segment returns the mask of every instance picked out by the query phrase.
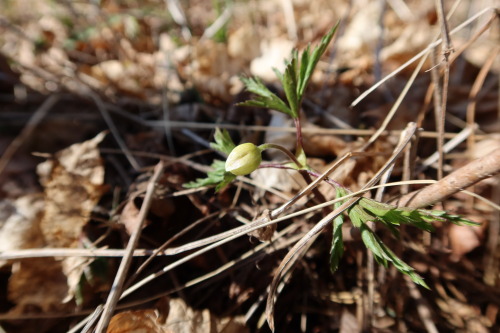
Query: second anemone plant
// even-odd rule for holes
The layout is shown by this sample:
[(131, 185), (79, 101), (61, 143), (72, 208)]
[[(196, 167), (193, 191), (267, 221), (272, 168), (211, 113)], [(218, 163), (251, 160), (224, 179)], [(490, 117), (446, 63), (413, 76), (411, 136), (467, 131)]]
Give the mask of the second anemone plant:
[[(324, 36), (318, 46), (313, 49), (307, 47), (300, 56), (297, 50), (292, 51), (290, 59), (285, 62), (284, 73), (274, 69), (285, 94), (285, 100), (272, 92), (257, 78), (241, 78), (247, 90), (256, 96), (238, 105), (272, 109), (286, 114), (293, 119), (296, 131), (295, 153), (277, 144), (267, 143), (257, 146), (251, 143), (234, 144), (227, 131), (216, 130), (214, 137), (216, 143), (211, 143), (211, 147), (228, 156), (226, 161), (214, 160), (211, 171), (207, 173), (207, 177), (185, 184), (185, 187), (192, 188), (211, 185), (215, 185), (217, 192), (228, 185), (238, 176), (244, 176), (256, 170), (261, 164), (263, 151), (269, 149), (279, 149), (291, 160), (285, 166), (299, 171), (309, 185), (313, 185), (311, 177), (319, 176), (307, 164), (307, 159), (303, 149), (300, 113), (303, 97), (316, 65), (328, 47), (337, 29), (338, 23)], [(377, 262), (386, 267), (391, 264), (400, 272), (407, 275), (418, 285), (428, 288), (422, 277), (417, 274), (414, 269), (397, 257), (393, 251), (386, 246), (370, 227), (369, 222), (375, 222), (388, 229), (393, 235), (398, 236), (398, 227), (402, 224), (410, 225), (426, 231), (434, 230), (432, 222), (450, 222), (460, 225), (477, 225), (476, 223), (442, 211), (398, 207), (364, 197), (353, 197), (348, 189), (331, 179), (322, 176), (322, 180), (335, 187), (337, 199), (346, 197), (346, 200), (338, 200), (333, 209), (343, 206), (347, 207), (345, 211), (353, 227), (359, 229), (363, 243), (373, 255)], [(346, 219), (340, 214), (328, 215), (328, 222), (333, 224), (333, 235), (330, 253), (330, 266), (332, 273), (337, 270), (344, 251), (344, 244), (342, 238), (342, 226)], [(324, 200), (319, 192), (312, 187), (313, 194)], [(290, 261), (288, 254), (284, 261)]]

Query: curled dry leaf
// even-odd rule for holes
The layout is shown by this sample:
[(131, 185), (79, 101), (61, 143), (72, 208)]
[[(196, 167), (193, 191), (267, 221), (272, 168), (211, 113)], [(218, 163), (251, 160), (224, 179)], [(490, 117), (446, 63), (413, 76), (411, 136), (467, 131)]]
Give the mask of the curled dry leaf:
[[(140, 222), (138, 218), (139, 214), (139, 210), (136, 206), (133, 199), (130, 199), (125, 205), (120, 215), (119, 222), (124, 225), (126, 230), (129, 235), (133, 233), (137, 229), (136, 225)], [(146, 221), (143, 225), (144, 227), (148, 225), (150, 221)]]
[(48, 245), (54, 247), (72, 247), (76, 246), (82, 228), (88, 220), (92, 210), (105, 191), (104, 183), (104, 167), (97, 146), (105, 137), (104, 131), (91, 140), (73, 145), (57, 153), (54, 158), (39, 165), (38, 170), (43, 185), (46, 204), (45, 212), (41, 224), (42, 232)]
[(229, 317), (219, 318), (211, 314), (209, 310), (193, 310), (182, 299), (170, 299), (168, 316), (166, 322), (162, 322), (161, 317), (156, 310), (151, 309), (136, 311), (128, 311), (117, 314), (111, 320), (108, 328), (107, 333), (137, 333), (141, 332), (160, 333), (242, 333), (249, 332), (243, 323), (242, 317)]
[[(82, 228), (87, 222), (94, 207), (104, 192), (104, 169), (97, 146), (105, 136), (104, 131), (91, 140), (73, 145), (57, 153), (52, 159), (40, 164), (37, 170), (44, 188), (45, 210), (39, 226), (43, 237), (46, 245), (50, 247), (76, 247), (82, 232)], [(9, 282), (9, 296), (12, 302), (16, 303), (15, 309), (21, 311), (29, 305), (46, 311), (52, 308), (57, 308), (73, 298), (83, 271), (89, 263), (82, 257), (55, 262), (51, 259), (38, 259), (30, 261), (28, 265), (25, 261), (18, 263)]]
[(155, 310), (147, 309), (148, 310), (128, 311), (117, 314), (113, 316), (107, 329), (107, 333), (138, 333), (142, 332), (153, 333), (162, 333), (166, 331), (161, 326), (161, 325), (157, 320), (158, 316)]
[[(256, 237), (259, 241), (263, 242), (270, 241), (272, 238), (277, 228), (277, 224), (272, 224), (255, 230), (247, 234), (254, 237)], [(265, 210), (260, 216), (259, 219), (266, 218), (267, 218), (271, 219), (269, 210)]]

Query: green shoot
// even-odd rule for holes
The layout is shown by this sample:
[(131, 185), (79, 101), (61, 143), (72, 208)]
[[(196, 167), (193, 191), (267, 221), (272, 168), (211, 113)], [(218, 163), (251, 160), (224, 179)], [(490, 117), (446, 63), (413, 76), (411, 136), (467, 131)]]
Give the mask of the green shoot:
[(244, 106), (250, 106), (273, 109), (284, 113), (290, 116), (294, 119), (298, 119), (300, 115), (300, 110), (305, 91), (317, 64), (329, 45), (338, 27), (338, 22), (322, 39), (319, 45), (311, 53), (309, 45), (303, 52), (299, 62), (299, 53), (295, 49), (291, 55), (291, 59), (287, 61), (284, 73), (279, 72), (277, 69), (274, 69), (276, 75), (281, 82), (285, 92), (287, 103), (273, 93), (257, 78), (243, 78), (241, 79), (245, 85), (247, 90), (257, 95), (254, 99), (238, 104)]

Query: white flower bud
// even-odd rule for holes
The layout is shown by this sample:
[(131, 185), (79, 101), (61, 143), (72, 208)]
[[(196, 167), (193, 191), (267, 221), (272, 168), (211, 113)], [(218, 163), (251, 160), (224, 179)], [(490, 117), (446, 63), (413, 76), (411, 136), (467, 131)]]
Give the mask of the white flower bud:
[(234, 148), (229, 155), (226, 161), (225, 167), (226, 171), (230, 172), (235, 175), (246, 175), (252, 172), (258, 168), (262, 160), (261, 151), (258, 147), (251, 143), (244, 143)]

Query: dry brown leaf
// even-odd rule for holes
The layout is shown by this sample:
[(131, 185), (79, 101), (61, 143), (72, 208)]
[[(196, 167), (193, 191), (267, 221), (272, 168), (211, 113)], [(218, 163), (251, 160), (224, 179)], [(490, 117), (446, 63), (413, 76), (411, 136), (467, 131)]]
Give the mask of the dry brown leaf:
[[(97, 145), (104, 139), (104, 131), (91, 140), (73, 145), (55, 154), (54, 158), (39, 165), (37, 170), (39, 174), (41, 182), (44, 187), (45, 209), (40, 225), (40, 229), (46, 244), (51, 247), (76, 247), (82, 232), (82, 228), (87, 222), (94, 207), (104, 192), (104, 169)], [(57, 307), (73, 299), (83, 271), (87, 266), (89, 261), (81, 258), (69, 258), (55, 264), (48, 260), (33, 261), (33, 267), (27, 267), (24, 262), (20, 264), (23, 269), (19, 272), (24, 280), (41, 280), (45, 277), (51, 281), (41, 282), (37, 285), (45, 287), (38, 290), (31, 288), (16, 288), (16, 296), (13, 300), (19, 308), (24, 308), (25, 298), (29, 300), (29, 304), (40, 308)], [(58, 286), (50, 287), (54, 276), (58, 276)]]
[(231, 101), (232, 97), (229, 92), (233, 90), (234, 81), (233, 78), (241, 73), (242, 63), (241, 59), (229, 57), (227, 44), (217, 43), (212, 40), (205, 39), (200, 41), (193, 46), (180, 48), (174, 52), (174, 59), (181, 77), (192, 82), (203, 96), (209, 100), (214, 98), (227, 101)]
[[(124, 225), (126, 230), (129, 235), (133, 233), (137, 228), (137, 226), (140, 222), (138, 218), (139, 214), (139, 210), (136, 206), (133, 199), (130, 199), (125, 205), (120, 215), (119, 222)], [(145, 228), (149, 223), (149, 221), (145, 221), (144, 226)]]
[(0, 252), (5, 251), (19, 249), (35, 248), (43, 245), (44, 241), (40, 231), (40, 220), (43, 212), (44, 204), (42, 196), (38, 194), (34, 194), (21, 197), (14, 201), (4, 200), (0, 202)]
[(136, 311), (128, 311), (117, 314), (111, 320), (108, 328), (107, 333), (175, 333), (242, 333), (249, 332), (248, 328), (243, 324), (242, 318), (238, 317), (230, 318), (231, 317), (219, 318), (213, 315), (207, 309), (199, 311), (191, 309), (182, 299), (170, 299), (168, 315), (166, 322), (162, 323), (161, 318), (156, 310), (151, 309)]
[(342, 333), (350, 333), (359, 332), (361, 331), (359, 325), (357, 318), (350, 312), (345, 310), (346, 311), (343, 311), (340, 317), (340, 323), (339, 332)]
[(104, 139), (104, 131), (91, 140), (73, 145), (55, 154), (54, 158), (39, 165), (38, 171), (44, 188), (46, 207), (41, 224), (42, 232), (48, 245), (54, 247), (76, 247), (82, 228), (88, 220), (92, 210), (106, 189), (103, 185), (104, 179), (104, 169), (97, 145)]
[(345, 141), (338, 137), (333, 135), (317, 134), (309, 133), (305, 133), (303, 136), (304, 141), (303, 143), (305, 152), (310, 156), (340, 156), (344, 153), (346, 149), (346, 145)]
[(147, 309), (149, 310), (128, 311), (117, 314), (113, 316), (108, 326), (107, 333), (162, 333), (166, 332), (157, 321), (158, 316), (155, 310)]
[(481, 236), (482, 232), (480, 227), (460, 226), (452, 224), (449, 231), (449, 235), (453, 257), (457, 260), (466, 254), (470, 252), (476, 248), (481, 245)]
[(68, 288), (66, 281), (66, 277), (62, 272), (62, 263), (52, 258), (35, 258), (21, 261), (14, 263), (8, 285), (8, 299), (16, 305), (9, 312), (13, 314), (21, 314), (27, 312), (51, 312), (60, 311), (68, 307), (61, 301), (67, 296)]
[[(136, 63), (124, 62), (117, 60), (107, 60), (109, 61), (104, 61), (92, 67), (91, 72), (92, 76), (102, 82), (104, 87), (108, 86), (112, 84), (122, 92), (142, 97), (144, 88), (140, 79), (140, 73), (145, 70)], [(150, 71), (150, 78), (154, 77), (152, 71)]]
[(250, 62), (260, 54), (259, 48), (255, 47), (259, 42), (259, 38), (254, 28), (249, 24), (242, 26), (235, 31), (229, 35), (228, 42), (228, 53), (232, 58)]

